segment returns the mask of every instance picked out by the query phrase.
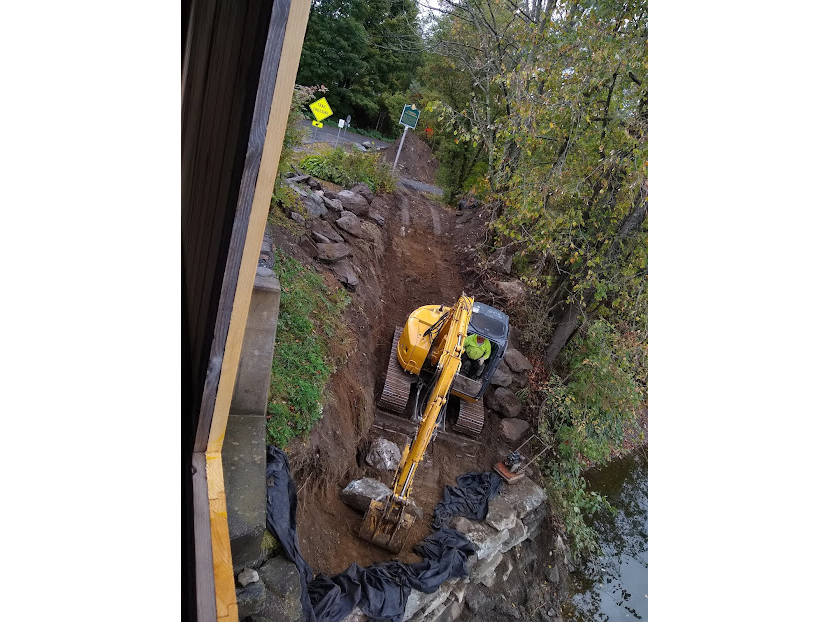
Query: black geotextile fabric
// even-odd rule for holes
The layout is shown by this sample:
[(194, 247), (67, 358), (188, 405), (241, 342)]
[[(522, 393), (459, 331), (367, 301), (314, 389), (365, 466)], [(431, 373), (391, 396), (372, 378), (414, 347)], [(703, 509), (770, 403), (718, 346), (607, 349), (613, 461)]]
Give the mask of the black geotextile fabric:
[(452, 518), (456, 515), (480, 521), (484, 519), (488, 512), (489, 500), (494, 498), (499, 492), (502, 482), (501, 478), (493, 471), (482, 473), (469, 473), (459, 476), (456, 480), (458, 487), (446, 486), (441, 500), (434, 510), (434, 519), (431, 525), (433, 529), (441, 529), (447, 527)]
[(381, 563), (365, 568), (353, 564), (344, 572), (332, 577), (321, 574), (314, 578), (313, 573), (300, 554), (296, 524), (296, 490), (290, 471), (286, 455), (276, 447), (269, 446), (266, 471), (267, 489), (267, 528), (281, 543), (287, 557), (296, 564), (301, 577), (303, 609), (307, 622), (339, 622), (358, 605), (370, 619), (400, 622), (411, 589), (433, 594), (445, 580), (468, 576), (466, 558), (475, 553), (475, 546), (460, 532), (450, 529), (442, 529), (424, 539), (414, 549), (425, 561), (408, 565), (397, 561)]

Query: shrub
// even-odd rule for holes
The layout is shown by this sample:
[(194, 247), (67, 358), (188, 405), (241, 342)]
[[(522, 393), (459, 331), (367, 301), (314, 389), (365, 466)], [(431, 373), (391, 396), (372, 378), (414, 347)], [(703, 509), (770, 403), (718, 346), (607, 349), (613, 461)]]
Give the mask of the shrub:
[(621, 446), (626, 426), (636, 420), (636, 412), (642, 402), (643, 390), (636, 380), (644, 361), (638, 344), (626, 338), (605, 320), (599, 320), (573, 339), (563, 354), (570, 371), (564, 379), (553, 373), (542, 391), (538, 434), (556, 450), (556, 460), (549, 459), (543, 467), (546, 477), (546, 488), (553, 504), (562, 516), (577, 553), (584, 556), (596, 551), (595, 535), (585, 521), (585, 516), (610, 506), (604, 498), (594, 493), (588, 493), (582, 471), (586, 466), (606, 464), (614, 449)]
[(372, 192), (393, 192), (395, 187), (395, 179), (386, 163), (381, 160), (381, 154), (377, 153), (347, 152), (340, 148), (329, 150), (321, 154), (308, 156), (302, 159), (301, 166), (306, 172), (316, 177), (347, 187), (362, 182), (366, 183)]

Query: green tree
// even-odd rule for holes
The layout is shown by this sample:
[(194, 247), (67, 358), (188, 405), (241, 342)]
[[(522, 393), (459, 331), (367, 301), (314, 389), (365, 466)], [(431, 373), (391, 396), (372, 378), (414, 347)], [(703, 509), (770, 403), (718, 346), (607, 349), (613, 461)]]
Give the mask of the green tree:
[(526, 281), (546, 299), (541, 316), (544, 325), (557, 327), (549, 336), (544, 359), (551, 368), (576, 329), (590, 316), (644, 323), (647, 294), (647, 6), (644, 0), (590, 0), (561, 6), (551, 0), (519, 4), (506, 0), (467, 0), (450, 6), (434, 29), (432, 48), (445, 57), (449, 66), (465, 73), (473, 85), (469, 99), (448, 97), (449, 90), (435, 81), (431, 85), (441, 96), (429, 106), (444, 124), (444, 132), (475, 148), (482, 144), (487, 158), (487, 177), (495, 209), (492, 224), (497, 244), (519, 251)]
[(338, 116), (353, 115), (354, 124), (370, 129), (387, 120), (387, 110), (383, 98), (394, 92), (405, 92), (409, 87), (420, 60), (421, 42), (417, 19), (417, 5), (415, 0), (315, 0), (312, 5), (296, 82), (303, 85), (324, 84), (329, 90), (327, 98)]

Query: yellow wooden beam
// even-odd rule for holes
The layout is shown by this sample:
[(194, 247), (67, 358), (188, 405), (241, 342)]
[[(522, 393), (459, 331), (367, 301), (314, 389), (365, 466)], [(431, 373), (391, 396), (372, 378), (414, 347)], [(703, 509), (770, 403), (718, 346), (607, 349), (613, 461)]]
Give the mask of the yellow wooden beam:
[(210, 513), (211, 541), (212, 546), (216, 604), (218, 622), (224, 621), (229, 622), (238, 621), (238, 611), (235, 595), (235, 583), (230, 546), (229, 530), (227, 520), (226, 501), (221, 453), (215, 452), (206, 454), (206, 465), (208, 494)]

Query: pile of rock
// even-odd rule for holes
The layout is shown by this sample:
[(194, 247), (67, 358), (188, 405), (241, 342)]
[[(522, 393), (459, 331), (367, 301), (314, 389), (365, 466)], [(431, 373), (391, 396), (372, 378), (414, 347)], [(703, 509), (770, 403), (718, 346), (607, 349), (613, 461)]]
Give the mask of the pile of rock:
[(501, 418), (500, 431), (503, 440), (512, 443), (519, 440), (529, 429), (529, 423), (524, 420), (525, 413), (521, 402), (514, 392), (527, 386), (528, 381), (527, 374), (533, 367), (529, 360), (520, 352), (512, 347), (508, 347), (503, 359), (491, 380), (491, 386), (485, 394), (485, 405)]
[(368, 141), (356, 142), (352, 143), (354, 150), (364, 152), (378, 151), (382, 151), (388, 149), (389, 145), (384, 144), (382, 145), (377, 145), (372, 141), (366, 140)]
[[(515, 573), (522, 577), (538, 568), (537, 554), (545, 557), (542, 570), (555, 591), (561, 589), (566, 579), (570, 554), (562, 538), (551, 531), (544, 521), (549, 511), (545, 491), (526, 476), (512, 485), (503, 484), (497, 497), (490, 501), (487, 515), (482, 523), (456, 516), (449, 526), (465, 534), (474, 545), (476, 553), (467, 560), (469, 577), (445, 582), (438, 590), (430, 594), (414, 590), (410, 594), (402, 620), (414, 622), (450, 622), (458, 618), (469, 609), (474, 619), (487, 620), (517, 618), (520, 609), (509, 607), (499, 593), (502, 585)], [(277, 544), (275, 549), (267, 551), (259, 562), (237, 574), (237, 600), (240, 620), (259, 622), (274, 620), (302, 621), (300, 577), (295, 565), (282, 555)], [(384, 484), (370, 478), (352, 481), (339, 495), (343, 502), (361, 512), (367, 510), (372, 499), (381, 499), (392, 492)], [(393, 443), (380, 439), (373, 448), (378, 464), (394, 458)], [(365, 622), (369, 619), (356, 607), (345, 620), (351, 622)], [(547, 555), (536, 551), (546, 547), (552, 548)], [(416, 515), (423, 521), (423, 512), (414, 507)], [(554, 619), (554, 613), (542, 619)]]
[[(542, 532), (542, 526), (547, 510), (545, 491), (527, 477), (511, 486), (504, 485), (497, 497), (490, 502), (488, 514), (482, 523), (456, 516), (450, 526), (465, 534), (473, 543), (477, 550), (476, 554), (468, 559), (469, 578), (447, 581), (436, 592), (429, 594), (412, 590), (402, 620), (414, 622), (450, 622), (461, 616), (466, 606), (474, 615), (499, 606), (500, 600), (491, 589), (508, 580), (513, 572), (524, 572), (524, 568), (536, 562), (536, 555), (530, 545)], [(346, 619), (351, 622), (363, 622), (368, 619), (356, 608)]]
[(357, 274), (349, 259), (352, 255), (350, 245), (359, 240), (379, 244), (381, 239), (380, 227), (385, 226), (385, 218), (377, 208), (372, 207), (375, 196), (364, 182), (336, 193), (324, 189), (318, 180), (308, 175), (297, 173), (286, 178), (286, 183), (301, 199), (306, 215), (301, 214), (287, 207), (286, 214), (297, 222), (306, 226), (307, 235), (300, 244), (304, 251), (330, 268), (340, 282), (350, 290), (354, 290), (359, 282)]

